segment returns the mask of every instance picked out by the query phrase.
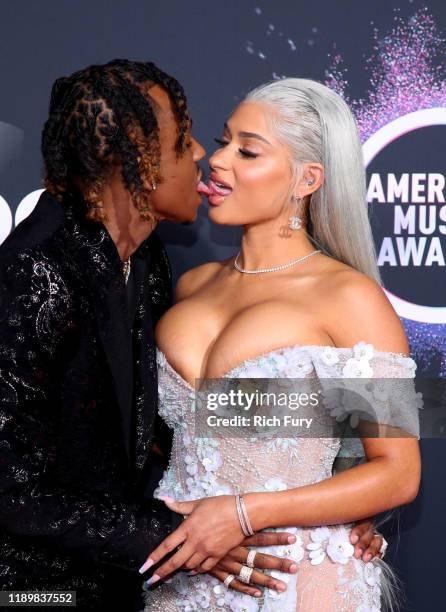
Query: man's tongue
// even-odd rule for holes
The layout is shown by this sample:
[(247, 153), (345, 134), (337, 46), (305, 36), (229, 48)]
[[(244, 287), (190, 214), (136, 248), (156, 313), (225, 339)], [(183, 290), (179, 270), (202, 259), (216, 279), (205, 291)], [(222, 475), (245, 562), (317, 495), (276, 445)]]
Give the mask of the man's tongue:
[(226, 187), (219, 184), (218, 184), (211, 179), (209, 181), (208, 187), (210, 191), (210, 195), (227, 196), (231, 194), (232, 190), (230, 187)]
[(207, 185), (202, 181), (200, 179), (200, 183), (199, 181), (197, 188), (198, 193), (202, 194), (206, 196), (211, 195), (212, 192), (211, 191)]

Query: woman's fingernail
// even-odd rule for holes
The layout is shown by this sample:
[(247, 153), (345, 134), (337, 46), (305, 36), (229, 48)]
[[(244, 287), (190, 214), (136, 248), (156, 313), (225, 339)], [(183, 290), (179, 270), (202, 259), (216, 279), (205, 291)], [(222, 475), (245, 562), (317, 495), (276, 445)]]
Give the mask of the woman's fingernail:
[(150, 568), (154, 563), (152, 559), (148, 559), (138, 570), (140, 574), (142, 574)]
[(161, 496), (157, 498), (163, 501), (171, 503), (175, 502), (175, 499), (169, 496)]
[(261, 592), (259, 591), (255, 591), (254, 594), (255, 597), (259, 597), (261, 596)]
[(365, 555), (364, 561), (366, 562), (370, 561), (371, 557), (372, 559), (371, 553), (370, 555), (369, 553)]
[(289, 569), (289, 571), (293, 573), (297, 571), (298, 569), (298, 568), (297, 564), (292, 564)]
[(364, 551), (360, 548), (360, 550), (359, 548), (356, 554), (357, 555), (356, 558), (360, 558), (362, 555)]
[(283, 592), (286, 590), (286, 585), (282, 583), (281, 583), (279, 584), (278, 584), (276, 588), (277, 588), (278, 591)]
[(198, 574), (198, 571), (196, 570), (192, 570), (189, 572), (188, 573), (189, 576), (194, 576)]
[(155, 583), (160, 579), (160, 576), (156, 574), (154, 574), (151, 578), (146, 581), (146, 586), (151, 586)]
[(291, 544), (296, 542), (296, 537), (292, 535), (289, 535), (287, 539), (288, 543), (290, 543)]
[(357, 542), (359, 540), (359, 536), (356, 534), (355, 534), (351, 536), (351, 541), (353, 544)]

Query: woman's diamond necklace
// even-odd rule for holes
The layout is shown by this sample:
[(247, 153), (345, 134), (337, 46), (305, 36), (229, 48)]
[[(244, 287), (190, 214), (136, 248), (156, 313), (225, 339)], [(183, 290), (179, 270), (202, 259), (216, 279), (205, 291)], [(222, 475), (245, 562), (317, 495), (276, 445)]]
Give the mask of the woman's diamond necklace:
[(316, 254), (321, 252), (321, 250), (315, 250), (304, 256), (284, 264), (273, 267), (254, 270), (248, 270), (240, 267), (238, 263), (238, 258), (240, 254), (240, 250), (237, 255), (234, 262), (234, 267), (239, 271), (243, 273), (250, 274), (254, 274), (272, 272), (282, 270), (290, 267), (298, 263), (303, 261)]

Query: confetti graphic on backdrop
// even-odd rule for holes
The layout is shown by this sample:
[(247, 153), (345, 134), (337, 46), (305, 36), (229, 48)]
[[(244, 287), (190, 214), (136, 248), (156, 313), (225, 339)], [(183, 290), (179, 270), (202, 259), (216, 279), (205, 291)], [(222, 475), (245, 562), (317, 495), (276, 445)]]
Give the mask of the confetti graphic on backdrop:
[[(428, 9), (424, 7), (416, 12), (408, 21), (403, 20), (395, 9), (394, 26), (387, 35), (381, 36), (377, 28), (373, 30), (374, 46), (370, 55), (365, 61), (365, 68), (369, 73), (369, 88), (363, 97), (356, 99), (349, 96), (348, 68), (344, 65), (341, 52), (329, 54), (330, 66), (326, 69), (325, 84), (336, 91), (347, 101), (355, 116), (363, 143), (381, 128), (397, 118), (422, 109), (446, 107), (445, 40), (441, 35)], [(418, 373), (424, 376), (446, 377), (446, 324), (425, 323), (401, 317), (409, 339), (411, 352), (418, 364)], [(283, 44), (287, 44), (290, 51), (295, 52), (298, 44), (269, 22), (265, 35), (283, 40)], [(264, 62), (269, 55), (264, 48), (257, 47), (249, 40), (245, 49)], [(305, 43), (310, 46), (315, 44), (318, 28), (313, 26)], [(272, 72), (272, 78), (277, 79), (286, 77), (276, 68)], [(257, 16), (267, 21), (267, 17), (258, 6), (255, 10)]]
[(365, 68), (370, 74), (370, 87), (365, 96), (358, 100), (350, 98), (348, 94), (348, 81), (341, 54), (336, 54), (333, 58), (333, 63), (326, 75), (326, 85), (338, 92), (345, 99), (352, 109), (359, 127), (362, 143), (380, 128), (397, 118), (420, 109), (446, 107), (446, 79), (444, 59), (444, 39), (439, 33), (432, 17), (425, 7), (416, 13), (406, 22), (396, 15), (394, 29), (385, 38), (380, 38), (379, 32), (375, 27), (374, 34), (375, 45), (372, 55), (367, 59)]

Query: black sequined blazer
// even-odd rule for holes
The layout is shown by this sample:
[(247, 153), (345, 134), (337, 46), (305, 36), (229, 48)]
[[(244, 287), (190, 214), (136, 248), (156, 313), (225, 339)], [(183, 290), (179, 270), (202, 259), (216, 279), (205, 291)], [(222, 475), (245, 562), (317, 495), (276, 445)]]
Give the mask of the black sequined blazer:
[(11, 234), (0, 248), (0, 586), (4, 589), (70, 588), (89, 601), (101, 600), (101, 582), (110, 566), (136, 571), (152, 549), (176, 526), (175, 516), (161, 502), (143, 497), (149, 452), (155, 420), (158, 393), (153, 326), (170, 303), (171, 284), (170, 267), (163, 245), (154, 233), (141, 245), (134, 257), (146, 258), (147, 264), (132, 330), (129, 323), (128, 304), (121, 263), (115, 245), (102, 224), (86, 221), (82, 202), (60, 204), (45, 190), (32, 214)]

